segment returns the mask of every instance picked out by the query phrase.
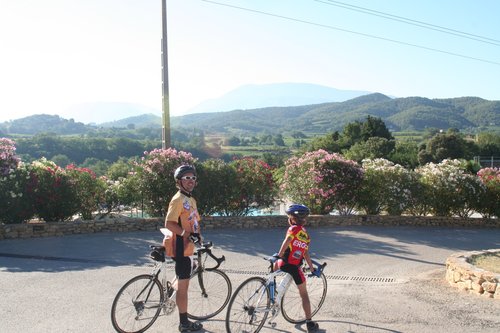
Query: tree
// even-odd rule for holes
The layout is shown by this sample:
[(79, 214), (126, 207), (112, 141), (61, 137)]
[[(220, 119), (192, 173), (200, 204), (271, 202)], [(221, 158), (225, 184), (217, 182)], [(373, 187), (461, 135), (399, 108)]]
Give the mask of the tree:
[(342, 133), (341, 140), (341, 147), (346, 148), (348, 148), (356, 143), (361, 141), (363, 140), (362, 131), (362, 124), (359, 120), (354, 122), (348, 123), (344, 128)]
[(62, 154), (56, 154), (58, 155), (54, 155), (50, 160), (54, 162), (57, 165), (62, 167), (66, 167), (68, 165), (72, 163), (68, 157), (66, 155)]
[(354, 160), (360, 162), (364, 159), (387, 158), (393, 150), (395, 146), (395, 141), (380, 137), (370, 137), (365, 141), (356, 143), (348, 150), (344, 154), (346, 158)]
[(399, 164), (409, 169), (413, 169), (419, 165), (418, 154), (418, 146), (415, 142), (407, 141), (396, 141), (395, 147), (389, 155), (387, 159), (396, 164)]
[(309, 151), (316, 151), (321, 149), (327, 151), (331, 153), (339, 153), (341, 150), (339, 139), (339, 134), (336, 130), (336, 132), (330, 133), (324, 136), (313, 139), (309, 145)]
[(372, 137), (377, 137), (384, 138), (388, 140), (394, 140), (394, 138), (386, 126), (382, 119), (377, 117), (367, 116), (367, 120), (362, 123), (361, 130), (361, 138), (365, 141)]
[(476, 143), (478, 147), (478, 154), (482, 156), (500, 156), (500, 135), (494, 133), (485, 132), (479, 133), (476, 137)]
[(277, 134), (274, 138), (274, 143), (278, 146), (283, 146), (281, 147), (285, 146), (285, 144), (282, 134)]
[(240, 140), (239, 138), (235, 136), (230, 136), (232, 137), (227, 138), (225, 144), (225, 145), (230, 146), (239, 146), (240, 144)]
[(459, 159), (463, 158), (468, 159), (473, 159), (475, 149), (473, 142), (467, 142), (460, 134), (453, 132), (449, 133), (439, 133), (429, 140), (426, 144), (425, 150), (432, 158), (432, 162), (439, 162), (445, 159)]
[(121, 158), (116, 162), (112, 163), (107, 170), (106, 175), (112, 180), (118, 180), (121, 178), (126, 178), (128, 175), (132, 170), (132, 161), (128, 161), (123, 158)]

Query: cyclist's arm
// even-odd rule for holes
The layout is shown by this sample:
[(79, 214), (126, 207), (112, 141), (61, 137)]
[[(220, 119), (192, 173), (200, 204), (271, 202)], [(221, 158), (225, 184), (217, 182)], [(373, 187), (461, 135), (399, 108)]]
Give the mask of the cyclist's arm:
[(286, 236), (282, 244), (278, 253), (279, 257), (283, 257), (286, 250), (290, 244), (292, 240), (292, 237)]
[(312, 261), (310, 257), (309, 252), (307, 249), (304, 253), (304, 258), (309, 267), (311, 272), (314, 272), (315, 269), (313, 265)]
[[(177, 221), (166, 221), (165, 223), (165, 227), (170, 230), (173, 234), (178, 235), (180, 236), (182, 233), (184, 229), (180, 227)], [(191, 234), (189, 232), (185, 232), (183, 236), (186, 237), (187, 237)]]

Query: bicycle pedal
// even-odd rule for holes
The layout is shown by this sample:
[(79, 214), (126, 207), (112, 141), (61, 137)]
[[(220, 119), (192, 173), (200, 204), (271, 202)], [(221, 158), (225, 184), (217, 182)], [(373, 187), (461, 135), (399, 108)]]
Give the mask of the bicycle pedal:
[(277, 323), (275, 322), (269, 322), (269, 323), (272, 329), (273, 328), (274, 329), (277, 325)]

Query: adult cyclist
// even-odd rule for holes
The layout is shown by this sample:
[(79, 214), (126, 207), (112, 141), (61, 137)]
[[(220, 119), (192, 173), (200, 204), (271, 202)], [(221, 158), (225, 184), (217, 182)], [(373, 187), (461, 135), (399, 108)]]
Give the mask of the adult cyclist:
[(175, 263), (175, 272), (178, 277), (178, 282), (176, 298), (176, 302), (178, 309), (180, 322), (178, 328), (180, 332), (190, 332), (202, 330), (203, 326), (201, 323), (189, 321), (187, 316), (188, 302), (188, 290), (192, 266), (191, 257), (194, 253), (195, 247), (191, 235), (199, 240), (200, 234), (200, 216), (197, 209), (196, 201), (191, 194), (197, 183), (197, 176), (196, 169), (191, 165), (181, 165), (174, 171), (174, 177), (178, 190), (169, 203), (164, 226), (172, 232), (172, 237), (165, 236), (164, 243), (166, 254), (174, 259)]
[(292, 204), (286, 207), (286, 212), (288, 219), (289, 226), (279, 251), (277, 255), (280, 259), (275, 262), (276, 268), (288, 273), (292, 276), (294, 281), (298, 288), (302, 301), (302, 306), (305, 313), (306, 319), (307, 332), (314, 332), (319, 329), (319, 325), (312, 320), (310, 300), (308, 295), (305, 275), (300, 267), (304, 258), (312, 273), (314, 273), (314, 267), (309, 254), (310, 237), (305, 228), (306, 218), (311, 212), (307, 206), (299, 204)]

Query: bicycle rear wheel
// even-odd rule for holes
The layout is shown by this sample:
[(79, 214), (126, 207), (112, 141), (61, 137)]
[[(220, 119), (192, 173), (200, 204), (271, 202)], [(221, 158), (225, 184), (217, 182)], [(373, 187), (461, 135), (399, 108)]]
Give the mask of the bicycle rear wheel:
[(222, 311), (229, 301), (231, 294), (232, 288), (230, 280), (226, 274), (219, 270), (216, 269), (212, 270), (205, 270), (195, 273), (191, 278), (188, 290), (188, 296), (189, 308), (188, 317), (197, 320), (204, 320), (213, 317)]
[[(285, 293), (281, 302), (281, 309), (284, 319), (291, 323), (302, 323), (306, 320), (299, 291), (296, 285), (292, 281), (292, 284)], [(327, 293), (327, 283), (325, 275), (322, 272), (320, 277), (314, 276), (310, 277), (306, 275), (307, 288), (311, 306), (311, 313), (313, 317), (319, 310), (323, 304)]]
[(164, 291), (159, 281), (154, 276), (145, 274), (137, 276), (128, 281), (118, 292), (113, 302), (111, 310), (111, 318), (113, 326), (117, 332), (124, 333), (140, 333), (146, 331), (155, 321), (158, 317), (161, 310), (164, 298)]
[(258, 333), (266, 321), (270, 308), (270, 297), (269, 290), (266, 286), (266, 281), (260, 277), (251, 277), (243, 282), (236, 290), (229, 303), (226, 316), (226, 329), (228, 333)]

